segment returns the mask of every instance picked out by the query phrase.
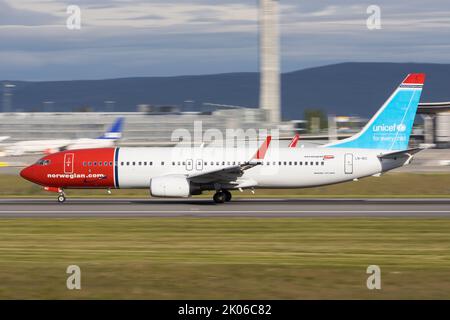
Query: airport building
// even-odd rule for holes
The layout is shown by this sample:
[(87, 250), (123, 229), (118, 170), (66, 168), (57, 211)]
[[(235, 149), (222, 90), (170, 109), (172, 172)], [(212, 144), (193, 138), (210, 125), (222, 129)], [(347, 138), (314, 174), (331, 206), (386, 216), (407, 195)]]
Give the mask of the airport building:
[(168, 109), (164, 112), (160, 110), (155, 111), (129, 112), (124, 113), (116, 112), (72, 112), (50, 113), (45, 112), (27, 113), (0, 113), (0, 135), (11, 137), (6, 141), (11, 142), (27, 140), (94, 138), (101, 135), (114, 121), (119, 116), (125, 117), (124, 133), (121, 145), (171, 145), (178, 141), (178, 133), (189, 132), (194, 142), (199, 143), (209, 141), (196, 141), (194, 134), (194, 128), (200, 129), (203, 134), (210, 129), (219, 130), (224, 136), (227, 129), (241, 129), (245, 130), (252, 129), (278, 129), (281, 136), (292, 137), (293, 131), (290, 121), (284, 125), (266, 122), (264, 111), (257, 108), (232, 108), (220, 109), (210, 112), (176, 112), (172, 109)]
[(435, 103), (419, 103), (418, 113), (422, 116), (424, 123), (423, 129), (424, 143), (433, 146), (440, 148), (450, 148), (450, 102), (439, 102)]
[[(341, 139), (352, 135), (359, 131), (366, 123), (367, 119), (346, 116), (330, 117), (328, 123), (328, 128), (323, 128), (316, 132), (310, 132), (308, 121), (300, 120), (281, 122), (275, 124), (266, 120), (265, 110), (257, 108), (245, 108), (233, 106), (216, 106), (215, 110), (204, 112), (181, 112), (176, 108), (167, 106), (163, 108), (145, 108), (141, 107), (139, 112), (72, 112), (50, 113), (46, 112), (24, 113), (0, 113), (0, 135), (10, 137), (6, 142), (12, 142), (28, 140), (94, 138), (99, 136), (113, 123), (116, 118), (121, 116), (125, 117), (124, 135), (120, 145), (131, 145), (168, 146), (180, 141), (179, 132), (188, 132), (195, 143), (208, 142), (209, 138), (204, 136), (206, 131), (212, 129), (220, 131), (224, 137), (227, 129), (247, 129), (263, 130), (278, 129), (280, 139), (290, 139), (295, 133), (299, 133), (302, 140), (319, 140), (323, 141)], [(450, 102), (443, 103), (420, 103), (416, 120), (419, 124), (412, 132), (412, 145), (423, 145), (440, 148), (450, 148)], [(204, 141), (197, 141), (198, 137), (194, 135), (194, 128), (201, 130)]]

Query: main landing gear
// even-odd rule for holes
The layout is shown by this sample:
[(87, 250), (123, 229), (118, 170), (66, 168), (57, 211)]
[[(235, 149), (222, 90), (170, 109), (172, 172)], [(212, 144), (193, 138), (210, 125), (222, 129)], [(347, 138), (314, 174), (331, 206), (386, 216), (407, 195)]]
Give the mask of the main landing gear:
[(221, 190), (219, 191), (218, 191), (214, 194), (213, 199), (215, 203), (222, 203), (231, 201), (232, 195), (228, 190)]

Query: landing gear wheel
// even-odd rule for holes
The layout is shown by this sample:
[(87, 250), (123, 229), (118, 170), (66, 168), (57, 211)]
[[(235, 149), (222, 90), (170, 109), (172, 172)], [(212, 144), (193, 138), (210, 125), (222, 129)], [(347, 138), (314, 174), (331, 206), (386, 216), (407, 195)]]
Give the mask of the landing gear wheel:
[(227, 202), (231, 201), (232, 197), (231, 191), (230, 193), (228, 190), (224, 190), (223, 192), (225, 196), (225, 202)]
[(224, 203), (226, 201), (226, 197), (224, 192), (220, 191), (214, 194), (213, 199), (215, 203)]
[(61, 194), (57, 197), (59, 198), (57, 199), (59, 203), (61, 203), (65, 202), (66, 198), (65, 195)]

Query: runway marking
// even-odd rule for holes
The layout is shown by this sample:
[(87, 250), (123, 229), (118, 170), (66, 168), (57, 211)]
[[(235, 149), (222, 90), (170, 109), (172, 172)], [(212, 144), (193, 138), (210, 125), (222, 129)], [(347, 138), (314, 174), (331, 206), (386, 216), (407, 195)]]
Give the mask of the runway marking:
[[(256, 202), (260, 201), (269, 202), (278, 202), (305, 201), (344, 202), (348, 201), (363, 202), (424, 202), (450, 202), (450, 197), (434, 198), (351, 198), (353, 197), (345, 198), (322, 198), (318, 197), (306, 198), (298, 197), (300, 198), (291, 197), (293, 198), (261, 198), (257, 197), (251, 198), (242, 198), (238, 197), (231, 203), (248, 202)], [(67, 203), (94, 203), (98, 202), (102, 203), (119, 202), (138, 202), (165, 203), (169, 200), (166, 199), (154, 198), (69, 198)], [(56, 200), (49, 198), (40, 199), (38, 198), (4, 198), (0, 200), (0, 204), (8, 204), (12, 202), (16, 203), (37, 202), (56, 203)], [(182, 204), (186, 202), (199, 203), (212, 202), (212, 200), (205, 198), (191, 198), (187, 199), (171, 199), (171, 203), (178, 204)]]
[[(450, 210), (435, 210), (431, 211), (429, 210), (386, 210), (382, 211), (378, 210), (355, 210), (351, 211), (347, 210), (328, 211), (302, 210), (247, 210), (243, 211), (221, 210), (206, 210), (202, 211), (195, 211), (195, 213), (273, 213), (315, 213), (322, 214), (331, 213), (329, 214), (338, 213), (402, 213), (450, 213)], [(60, 211), (54, 210), (39, 211), (33, 210), (27, 210), (13, 211), (8, 210), (4, 211), (0, 211), (0, 214), (13, 213), (22, 214), (49, 214), (53, 213), (76, 214), (81, 214), (85, 213), (94, 214), (127, 214), (125, 213), (134, 214), (145, 213), (149, 214), (154, 213), (192, 213), (192, 211), (180, 210), (169, 210), (147, 211), (143, 210), (127, 211), (103, 211), (85, 210), (81, 211), (77, 210)]]
[(450, 199), (393, 199), (389, 199), (391, 204), (379, 202), (387, 199), (372, 199), (368, 200), (354, 199), (249, 199), (244, 199), (225, 205), (216, 205), (207, 199), (198, 199), (198, 201), (188, 201), (184, 200), (176, 201), (140, 199), (95, 199), (71, 199), (67, 204), (59, 205), (48, 199), (32, 200), (3, 199), (0, 203), (0, 218), (38, 218), (42, 217), (53, 218), (88, 218), (93, 217), (128, 218), (139, 217), (178, 218), (187, 217), (212, 218), (216, 217), (229, 218), (296, 218), (309, 217), (313, 218), (328, 217), (375, 217), (379, 218), (400, 217), (420, 217), (424, 218), (441, 217), (450, 218)]

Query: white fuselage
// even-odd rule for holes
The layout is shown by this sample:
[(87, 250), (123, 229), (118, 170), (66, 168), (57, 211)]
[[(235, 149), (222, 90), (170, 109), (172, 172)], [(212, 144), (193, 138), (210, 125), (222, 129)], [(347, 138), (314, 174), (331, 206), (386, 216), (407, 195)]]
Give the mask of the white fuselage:
[[(383, 164), (377, 156), (383, 152), (382, 150), (317, 148), (269, 148), (263, 160), (257, 160), (261, 164), (247, 170), (231, 184), (232, 188), (248, 187), (265, 188), (295, 188), (310, 187), (337, 183), (373, 175), (402, 165), (406, 160), (383, 160)], [(248, 162), (252, 158), (254, 151), (238, 148), (203, 148), (118, 148), (117, 163), (117, 185), (121, 188), (148, 188), (151, 178), (169, 175), (180, 175), (189, 176), (194, 174), (211, 172)], [(227, 188), (231, 188), (228, 183)]]

